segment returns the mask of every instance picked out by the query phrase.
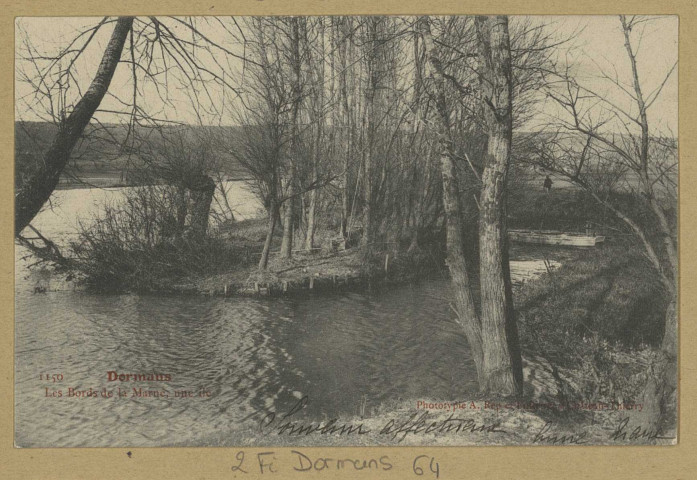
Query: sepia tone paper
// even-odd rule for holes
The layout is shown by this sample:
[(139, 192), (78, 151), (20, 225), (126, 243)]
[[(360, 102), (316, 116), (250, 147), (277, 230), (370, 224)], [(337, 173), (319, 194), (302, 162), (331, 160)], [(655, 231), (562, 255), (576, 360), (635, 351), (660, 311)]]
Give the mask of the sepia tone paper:
[[(86, 439), (89, 437), (82, 435), (89, 435), (88, 429), (80, 430), (81, 429), (74, 430), (75, 436), (70, 439), (70, 428), (65, 431), (60, 431), (60, 428), (56, 429), (55, 426), (60, 426), (60, 422), (46, 421), (40, 420), (34, 423), (26, 418), (35, 418), (40, 417), (42, 413), (53, 415), (60, 414), (60, 408), (54, 411), (54, 407), (42, 407), (40, 403), (32, 406), (30, 410), (22, 404), (24, 393), (17, 397), (18, 392), (28, 392), (37, 385), (25, 386), (21, 388), (15, 387), (15, 401), (14, 442), (19, 447), (66, 447), (79, 445), (80, 446), (112, 446), (117, 447), (152, 446), (174, 446), (181, 447), (175, 450), (161, 449), (132, 449), (120, 448), (109, 451), (98, 450), (80, 451), (88, 455), (96, 456), (104, 454), (109, 456), (114, 455), (114, 460), (128, 469), (128, 461), (135, 463), (139, 458), (148, 458), (148, 464), (150, 459), (160, 455), (178, 455), (177, 462), (184, 458), (192, 459), (197, 458), (203, 459), (209, 455), (215, 455), (218, 460), (213, 460), (211, 456), (211, 464), (216, 466), (215, 471), (204, 475), (214, 477), (233, 474), (238, 476), (243, 475), (252, 476), (259, 472), (261, 467), (261, 458), (266, 458), (270, 459), (273, 455), (259, 457), (257, 449), (248, 447), (244, 448), (234, 448), (223, 450), (190, 450), (183, 447), (192, 446), (207, 446), (211, 447), (220, 446), (243, 445), (247, 443), (251, 438), (256, 438), (253, 445), (264, 445), (273, 446), (273, 448), (267, 447), (261, 450), (275, 452), (273, 457), (274, 463), (274, 467), (281, 471), (279, 475), (287, 476), (296, 473), (294, 466), (303, 465), (300, 455), (297, 451), (301, 450), (304, 458), (315, 460), (318, 459), (341, 456), (343, 459), (343, 455), (338, 455), (339, 450), (322, 448), (308, 448), (303, 446), (310, 445), (318, 446), (325, 445), (333, 445), (333, 442), (326, 442), (321, 438), (318, 440), (308, 440), (309, 436), (301, 440), (296, 442), (292, 436), (285, 438), (281, 435), (259, 440), (259, 437), (254, 433), (248, 433), (244, 430), (240, 432), (233, 432), (225, 429), (217, 431), (213, 430), (214, 434), (195, 437), (189, 435), (192, 431), (196, 431), (201, 425), (201, 419), (194, 415), (190, 418), (186, 419), (187, 424), (186, 432), (178, 431), (176, 425), (177, 420), (171, 420), (164, 418), (157, 419), (146, 412), (153, 406), (146, 406), (142, 414), (143, 423), (132, 418), (128, 418), (128, 413), (123, 413), (130, 408), (121, 406), (114, 409), (109, 406), (100, 406), (99, 409), (103, 409), (100, 414), (105, 420), (104, 425), (96, 425), (95, 430), (100, 431), (98, 440), (93, 441)], [(435, 475), (435, 472), (428, 470), (435, 465), (442, 475), (446, 478), (446, 467), (447, 469), (447, 475), (457, 476), (456, 472), (466, 467), (457, 465), (459, 464), (453, 459), (458, 456), (453, 449), (444, 450), (442, 454), (438, 451), (430, 449), (425, 450), (404, 447), (399, 449), (388, 449), (382, 448), (367, 449), (364, 451), (352, 449), (345, 451), (347, 456), (363, 459), (367, 461), (374, 460), (376, 465), (381, 468), (380, 475), (418, 475), (419, 471), (427, 475)], [(486, 397), (478, 396), (473, 396), (470, 398), (450, 398), (441, 396), (435, 397), (427, 397), (421, 394), (421, 397), (410, 399), (415, 401), (413, 411), (416, 412), (420, 409), (428, 412), (429, 420), (438, 421), (439, 417), (447, 418), (448, 410), (454, 410), (456, 404), (458, 409), (463, 410), (473, 407), (480, 410), (496, 410), (496, 414), (498, 419), (498, 409), (505, 410), (503, 409), (522, 411), (528, 411), (541, 408), (559, 409), (559, 405), (553, 405), (547, 400), (542, 400), (528, 404), (528, 409), (524, 405), (520, 408), (513, 409)], [(144, 376), (135, 381), (153, 382), (171, 382), (173, 374), (166, 371), (152, 371), (147, 364), (144, 371), (123, 371), (123, 369), (115, 367), (111, 368), (107, 364), (99, 366), (103, 371), (102, 375), (105, 378), (89, 377), (86, 378), (94, 381), (96, 387), (89, 390), (90, 386), (87, 382), (81, 381), (83, 388), (74, 388), (74, 390), (89, 391), (100, 391), (109, 384), (108, 382), (126, 382), (130, 396), (133, 385), (129, 383), (132, 379), (125, 377), (124, 374)], [(527, 445), (535, 443), (540, 443), (534, 441), (536, 433), (540, 439), (540, 437), (544, 439), (549, 430), (544, 430), (545, 424), (540, 425), (536, 424), (527, 427), (536, 429), (533, 431), (525, 431), (525, 427), (523, 428), (524, 434), (521, 434), (518, 441), (509, 439), (501, 441), (491, 440), (486, 440), (486, 436), (473, 437), (469, 436), (465, 439), (460, 438), (454, 442), (450, 441), (442, 442), (426, 440), (422, 442), (415, 434), (403, 444), (420, 445), (440, 444), (453, 445), (472, 445), (501, 444), (510, 446), (515, 445)], [(617, 458), (621, 458), (626, 455), (631, 456), (630, 454), (618, 449), (609, 447), (586, 447), (580, 450), (577, 448), (566, 446), (563, 451), (555, 450), (548, 454), (544, 448), (536, 448), (533, 450), (515, 450), (509, 455), (519, 455), (523, 453), (529, 455), (536, 452), (541, 457), (545, 457), (544, 460), (540, 459), (541, 464), (547, 464), (548, 460), (550, 456), (559, 458), (561, 463), (570, 463), (567, 459), (569, 455), (578, 455), (573, 461), (582, 462), (581, 458), (585, 455), (592, 455), (604, 458), (605, 452), (612, 452), (606, 455), (613, 455)], [(373, 431), (385, 430), (387, 422), (393, 421), (392, 425), (398, 422), (402, 415), (399, 409), (403, 407), (398, 405), (395, 407), (391, 404), (386, 408), (396, 408), (397, 412), (396, 416), (391, 416), (381, 417), (376, 413), (365, 414), (365, 407), (370, 411), (370, 407), (365, 406), (368, 400), (359, 397), (358, 401), (349, 400), (345, 403), (357, 403), (357, 417), (368, 417), (368, 423), (370, 423), (370, 417), (373, 416), (373, 423), (371, 427)], [(261, 418), (270, 421), (268, 415), (270, 411), (273, 411), (277, 415), (282, 415), (289, 408), (293, 408), (298, 405), (303, 405), (307, 401), (306, 411), (309, 410), (308, 406), (312, 406), (312, 395), (309, 394), (306, 401), (302, 391), (298, 390), (285, 392), (289, 396), (286, 402), (283, 404), (285, 409), (273, 410), (265, 411), (266, 417), (262, 414)], [(668, 102), (665, 104), (659, 104), (660, 112), (664, 114), (664, 118), (670, 118), (674, 119), (672, 125), (670, 119), (664, 124), (665, 131), (677, 132), (681, 129), (684, 129), (684, 118), (680, 117), (680, 122), (677, 122), (677, 104)], [(199, 382), (193, 382), (197, 388), (190, 388), (188, 384), (184, 383), (178, 386), (175, 380), (173, 389), (168, 386), (163, 388), (163, 390), (169, 390), (173, 395), (175, 390), (188, 393), (180, 395), (203, 397), (205, 402), (205, 396), (209, 394), (213, 395), (215, 392), (209, 392), (207, 387)], [(620, 410), (620, 408), (608, 407), (601, 406), (605, 402), (576, 402), (579, 411), (592, 411), (597, 410), (601, 415), (604, 410)], [(105, 310), (114, 314), (121, 311), (135, 308), (137, 310), (144, 308), (141, 304), (129, 304), (130, 299), (125, 302), (119, 302), (118, 300)], [(680, 442), (675, 446), (670, 448), (670, 453), (647, 454), (650, 455), (666, 455), (679, 456), (681, 451), (685, 448), (685, 443), (689, 443), (689, 439), (683, 437), (681, 432)], [(316, 417), (308, 416), (305, 421), (312, 422), (316, 425), (323, 421), (326, 423), (332, 417), (332, 413), (323, 412), (319, 409)], [(27, 451), (40, 452), (35, 455), (43, 455), (43, 452), (51, 452), (52, 455), (61, 455), (61, 450), (37, 450), (33, 448), (25, 450), (14, 450), (8, 455), (13, 456), (20, 455)], [(486, 428), (491, 428), (495, 437), (497, 427), (493, 424), (484, 422), (480, 424), (474, 423), (468, 423), (470, 428), (486, 430)], [(683, 80), (686, 70), (691, 68), (689, 62), (680, 62), (680, 87), (683, 93), (685, 84)], [(58, 478), (73, 478), (73, 473), (75, 473), (67, 470), (56, 471), (52, 471), (46, 475)], [(655, 44), (650, 47), (656, 49), (656, 56), (666, 52), (671, 48), (675, 48), (675, 45), (670, 46), (670, 41), (665, 45)], [(70, 407), (64, 412), (79, 419), (81, 415), (91, 416), (88, 410), (70, 411), (74, 407)], [(370, 445), (381, 444), (382, 442), (368, 440), (359, 442), (340, 442), (337, 444), (354, 445), (360, 445), (365, 446)], [(627, 417), (620, 415), (614, 418), (619, 423), (609, 424), (609, 430), (611, 434), (618, 431), (618, 425), (621, 425), (622, 419)], [(681, 322), (681, 337), (683, 341), (681, 344), (681, 352), (684, 359), (685, 351), (685, 327), (686, 321)], [(681, 183), (681, 213), (683, 213), (690, 207), (685, 207), (685, 190), (684, 183)], [(682, 15), (680, 18), (680, 35), (681, 49), (685, 38), (683, 31), (685, 27), (685, 19)], [(597, 41), (598, 34), (593, 31), (593, 22), (589, 21), (590, 28), (588, 33), (590, 39), (589, 42)], [(640, 437), (638, 442), (617, 442), (613, 441), (601, 442), (596, 437), (592, 444), (606, 443), (612, 445), (627, 443), (642, 443)], [(55, 27), (46, 25), (43, 29), (39, 26), (34, 35), (39, 36), (39, 32), (45, 33), (51, 31)], [(174, 425), (172, 432), (172, 436), (164, 440), (160, 433)], [(115, 428), (113, 427), (123, 420), (132, 424), (133, 428), (127, 427), (122, 431), (119, 425)], [(623, 409), (630, 410), (635, 409), (636, 402), (621, 403)], [(684, 156), (685, 149), (689, 148), (689, 140), (682, 137), (681, 151)], [(499, 452), (496, 456), (506, 457), (509, 453), (509, 448), (502, 450), (497, 448), (492, 451)], [(681, 241), (681, 261), (684, 264), (687, 253), (685, 250), (685, 243)], [(178, 332), (168, 332), (168, 335), (173, 335), (181, 334), (185, 339), (187, 334), (186, 328)], [(214, 375), (210, 378), (216, 379), (211, 384), (214, 391), (218, 386), (215, 382), (220, 382), (219, 376)], [(87, 316), (93, 318), (101, 312), (89, 310), (88, 304)], [(564, 431), (570, 439), (569, 443), (574, 443), (573, 431)], [(32, 337), (32, 332), (24, 332), (29, 336), (25, 338), (34, 339), (27, 344), (27, 347), (34, 342), (37, 337)], [(96, 358), (104, 358), (99, 352), (97, 345), (95, 345), (94, 354)], [(683, 289), (689, 281), (683, 275), (681, 278), (681, 285)], [(481, 450), (465, 450), (465, 452), (475, 455), (474, 451), (479, 457)], [(349, 475), (356, 469), (352, 467), (350, 470), (345, 470), (339, 474)], [(124, 436), (118, 435), (110, 436), (109, 432), (126, 432)], [(409, 419), (412, 412), (406, 409), (404, 420)], [(65, 375), (64, 373), (48, 371), (47, 374), (51, 375)], [(689, 410), (689, 405), (681, 404), (682, 412)], [(684, 116), (684, 108), (685, 100), (681, 98), (681, 110)], [(554, 184), (553, 189), (561, 187), (554, 176)], [(341, 372), (341, 365), (325, 365), (330, 368), (338, 368)], [(632, 429), (628, 427), (625, 429), (627, 433), (626, 437), (631, 436)], [(685, 161), (681, 166), (681, 174), (684, 174), (686, 168)], [(684, 234), (685, 230), (690, 227), (681, 223), (681, 230)], [(340, 418), (346, 418), (346, 411), (350, 411), (351, 407), (347, 407)], [(140, 337), (136, 329), (130, 332), (136, 338)], [(239, 470), (240, 467), (246, 469), (249, 467), (250, 474), (246, 474), (241, 470)], [(670, 84), (666, 91), (674, 96), (677, 95), (677, 91), (670, 92)], [(107, 348), (112, 349), (118, 349), (120, 345), (108, 345)], [(73, 418), (72, 424), (76, 424), (85, 423)], [(674, 443), (673, 437), (669, 437), (665, 443)], [(351, 392), (345, 389), (344, 383), (345, 398), (349, 396)], [(31, 431), (32, 422), (37, 427), (37, 431)], [(155, 305), (151, 308), (163, 308), (167, 305)], [(246, 452), (245, 457), (238, 456), (240, 451)], [(321, 364), (322, 357), (318, 356), (315, 360)], [(153, 314), (147, 312), (147, 306), (143, 314), (147, 316)], [(148, 438), (154, 436), (157, 440), (149, 442)], [(670, 468), (679, 468), (676, 461)], [(659, 38), (666, 39), (669, 35), (659, 35)], [(555, 264), (548, 264), (546, 268), (554, 268)], [(336, 308), (329, 306), (336, 313), (341, 314)], [(126, 351), (132, 355), (135, 353), (126, 347)], [(67, 388), (71, 388), (67, 382), (64, 386), (67, 394)], [(423, 462), (423, 470), (418, 470), (417, 466), (421, 466), (421, 462)], [(224, 459), (220, 459), (221, 453), (226, 451), (227, 455), (223, 454)], [(627, 447), (631, 452), (638, 447)], [(681, 13), (677, 10), (663, 13)], [(595, 26), (599, 32), (603, 30), (602, 27)], [(417, 284), (416, 291), (421, 291), (421, 287)], [(114, 478), (119, 478), (120, 474), (114, 473)], [(140, 348), (147, 348), (149, 345), (140, 345)], [(225, 405), (225, 408), (233, 408), (235, 406)], [(56, 323), (51, 328), (60, 328)], [(235, 423), (235, 420), (226, 420), (226, 422)], [(426, 452), (428, 455), (421, 457), (422, 452)], [(325, 473), (329, 474), (331, 470), (330, 466)], [(306, 14), (304, 10), (293, 13), (299, 13)], [(685, 318), (684, 310), (681, 314), (681, 318)], [(110, 420), (106, 420), (109, 415), (114, 417)], [(43, 375), (43, 372), (37, 370), (37, 374)], [(385, 436), (389, 437), (391, 432), (386, 432)], [(182, 318), (186, 321), (187, 317), (185, 313)], [(379, 473), (371, 471), (370, 474), (376, 475)], [(153, 349), (157, 350), (158, 346), (152, 345)], [(186, 351), (186, 346), (182, 345), (182, 350)], [(664, 453), (666, 449), (656, 449)], [(612, 64), (614, 60), (610, 59), (608, 63)], [(252, 373), (251, 377), (253, 381), (255, 373)], [(19, 474), (20, 470), (18, 469), (13, 471)], [(360, 13), (367, 12), (367, 10), (361, 10)], [(20, 364), (17, 368), (25, 368)], [(42, 432), (41, 428), (46, 428), (46, 431)], [(126, 460), (118, 460), (121, 456)], [(219, 469), (217, 465), (225, 465)], [(635, 464), (630, 468), (638, 468)], [(319, 312), (319, 315), (324, 315), (324, 312)], [(57, 379), (59, 384), (63, 379)], [(356, 418), (356, 416), (350, 416), (347, 418)], [(20, 422), (18, 422), (18, 417), (22, 417)], [(257, 420), (257, 426), (259, 421), (264, 422), (264, 420)], [(391, 468), (384, 468), (387, 464)], [(105, 307), (103, 306), (98, 306), (97, 309)], [(466, 9), (462, 12), (469, 13)], [(120, 380), (119, 375), (124, 375)], [(114, 388), (109, 388), (112, 393)], [(431, 462), (432, 457), (436, 462)], [(332, 465), (332, 460), (327, 463)], [(677, 88), (676, 84), (671, 88)], [(125, 342), (128, 344), (137, 342)], [(418, 400), (422, 404), (416, 404)], [(192, 438), (198, 439), (192, 442)], [(296, 453), (290, 451), (296, 449)], [(529, 475), (534, 476), (533, 471)], [(385, 350), (390, 347), (384, 346)], [(280, 11), (271, 13), (282, 13)], [(329, 379), (325, 379), (325, 381), (331, 379), (331, 374)], [(568, 404), (565, 406), (568, 411)], [(567, 450), (573, 453), (566, 453)], [(599, 46), (603, 42), (598, 42)], [(666, 67), (670, 68), (670, 63)], [(401, 302), (397, 298), (396, 302)], [(105, 316), (109, 319), (109, 314)], [(61, 319), (56, 319), (58, 323)], [(152, 379), (147, 378), (152, 375)], [(58, 390), (54, 388), (52, 392)], [(441, 413), (445, 411), (445, 416)], [(188, 414), (184, 412), (184, 417)], [(118, 450), (119, 455), (115, 455)], [(95, 460), (85, 460), (91, 462)], [(660, 64), (657, 60), (656, 65)], [(24, 314), (28, 313), (25, 309)], [(408, 436), (409, 435), (405, 435), (405, 440)], [(565, 22), (570, 19), (564, 19)], [(600, 24), (600, 18), (597, 23)], [(150, 423), (150, 429), (147, 428)], [(396, 442), (397, 445), (402, 442)], [(431, 452), (437, 452), (433, 455)], [(79, 476), (79, 474), (75, 474), (74, 476)], [(41, 25), (40, 21), (37, 25)], [(261, 288), (265, 288), (262, 284)], [(293, 357), (292, 353), (289, 357)], [(344, 359), (347, 357), (339, 357)], [(189, 378), (189, 382), (193, 379)], [(684, 388), (684, 384), (680, 385)], [(331, 391), (329, 394), (331, 399)], [(295, 402), (291, 399), (295, 398)], [(30, 412), (28, 416), (26, 412)], [(85, 467), (89, 469), (93, 467)], [(664, 67), (667, 65), (661, 64)], [(111, 380), (112, 376), (115, 379)], [(45, 379), (41, 378), (42, 382)], [(617, 474), (621, 477), (622, 474)], [(95, 401), (102, 401), (98, 399)], [(236, 465), (238, 469), (235, 470)], [(390, 442), (385, 443), (392, 444)], [(481, 455), (487, 455), (487, 453)], [(612, 420), (607, 421), (612, 422)]]

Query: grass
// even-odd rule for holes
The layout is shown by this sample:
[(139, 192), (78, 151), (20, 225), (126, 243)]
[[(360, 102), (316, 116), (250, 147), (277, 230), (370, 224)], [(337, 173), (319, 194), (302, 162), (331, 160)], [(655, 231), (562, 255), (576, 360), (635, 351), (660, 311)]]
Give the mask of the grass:
[(602, 402), (641, 402), (641, 395), (651, 363), (655, 361), (657, 349), (661, 336), (666, 302), (659, 283), (655, 281), (650, 268), (637, 250), (621, 240), (611, 241), (599, 248), (574, 251), (574, 260), (565, 262), (561, 268), (533, 282), (526, 284), (516, 292), (515, 298), (521, 342), (524, 356), (541, 358), (548, 366), (558, 390), (555, 395), (556, 400)]
[(517, 310), (531, 323), (543, 323), (546, 327), (555, 326), (555, 330), (581, 337), (599, 337), (611, 342), (619, 342), (629, 346), (638, 346), (651, 343), (661, 336), (661, 323), (666, 304), (662, 294), (661, 286), (643, 256), (631, 245), (621, 239), (611, 239), (595, 248), (556, 253), (556, 257), (566, 254), (561, 268), (535, 282), (527, 284), (516, 296)]
[[(620, 222), (582, 192), (559, 188), (547, 194), (543, 192), (528, 192), (512, 203), (510, 225), (516, 227), (567, 230), (583, 230), (588, 223), (594, 231), (607, 235), (606, 242), (593, 248), (581, 249), (565, 247), (526, 249), (523, 255), (560, 261), (562, 266), (533, 282), (524, 284), (514, 295), (522, 349), (529, 358), (539, 358), (550, 367), (556, 385), (563, 387), (554, 395), (578, 400), (608, 402), (639, 401), (651, 363), (655, 361), (658, 344), (662, 336), (667, 298), (655, 273), (643, 253), (642, 247), (624, 229)], [(640, 215), (638, 207), (634, 205), (633, 217), (650, 228), (648, 217)]]

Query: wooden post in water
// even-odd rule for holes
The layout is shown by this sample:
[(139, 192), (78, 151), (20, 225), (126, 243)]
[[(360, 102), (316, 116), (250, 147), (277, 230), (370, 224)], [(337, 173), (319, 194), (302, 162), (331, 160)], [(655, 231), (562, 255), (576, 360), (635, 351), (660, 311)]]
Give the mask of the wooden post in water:
[(309, 289), (311, 289), (312, 291), (314, 284), (314, 278), (315, 277), (311, 276), (309, 282)]
[(385, 259), (385, 263), (384, 268), (386, 274), (388, 270), (389, 260), (389, 253), (387, 253)]

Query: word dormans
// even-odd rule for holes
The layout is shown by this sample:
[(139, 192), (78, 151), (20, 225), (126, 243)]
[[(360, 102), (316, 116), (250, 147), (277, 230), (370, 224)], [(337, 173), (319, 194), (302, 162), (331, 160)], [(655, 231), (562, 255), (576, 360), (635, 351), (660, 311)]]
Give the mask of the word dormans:
[(162, 382), (171, 381), (172, 377), (170, 374), (152, 373), (119, 373), (115, 371), (107, 371), (107, 381), (119, 381), (123, 382), (128, 381), (149, 381)]

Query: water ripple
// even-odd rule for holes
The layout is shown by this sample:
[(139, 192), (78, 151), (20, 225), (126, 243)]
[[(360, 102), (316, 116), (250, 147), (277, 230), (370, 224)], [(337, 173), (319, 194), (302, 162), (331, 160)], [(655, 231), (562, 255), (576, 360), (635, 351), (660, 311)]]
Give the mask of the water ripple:
[[(18, 276), (16, 300), (16, 421), (17, 443), (24, 446), (147, 446), (183, 443), (194, 445), (215, 429), (232, 428), (255, 412), (286, 411), (304, 394), (311, 398), (306, 412), (315, 419), (355, 413), (363, 400), (370, 409), (383, 402), (403, 398), (460, 398), (475, 388), (474, 369), (462, 332), (454, 321), (448, 302), (443, 299), (448, 284), (441, 280), (388, 290), (372, 295), (348, 292), (325, 295), (310, 294), (306, 298), (236, 299), (158, 297), (151, 295), (99, 295), (68, 291), (32, 295), (29, 284)], [(44, 387), (95, 389), (122, 387), (130, 394), (133, 386), (153, 391), (161, 387), (171, 391), (209, 389), (211, 398), (172, 398), (45, 398)], [(107, 382), (107, 370), (122, 373), (169, 373), (173, 379), (165, 384)], [(64, 381), (54, 385), (39, 379), (41, 373), (63, 373)]]

